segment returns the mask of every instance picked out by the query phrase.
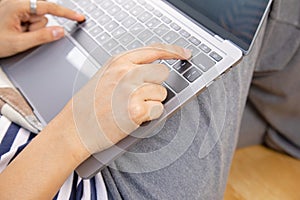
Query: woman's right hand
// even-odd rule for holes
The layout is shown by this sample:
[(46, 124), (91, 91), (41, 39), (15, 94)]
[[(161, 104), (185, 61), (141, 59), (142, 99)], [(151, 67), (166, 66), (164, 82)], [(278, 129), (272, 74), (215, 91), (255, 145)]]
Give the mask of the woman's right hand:
[(75, 168), (92, 154), (106, 149), (115, 144), (139, 127), (141, 123), (154, 119), (159, 117), (163, 111), (163, 107), (162, 102), (166, 96), (166, 90), (160, 85), (168, 76), (169, 69), (165, 66), (161, 64), (150, 64), (158, 59), (187, 59), (191, 56), (190, 52), (176, 46), (158, 44), (148, 47), (142, 48), (124, 53), (113, 58), (72, 98), (66, 106), (45, 128), (9, 165), (5, 170), (0, 173), (0, 189), (5, 192), (0, 193), (0, 199), (52, 199), (59, 189)]
[(144, 122), (158, 118), (163, 112), (163, 105), (161, 102), (167, 97), (167, 91), (161, 84), (167, 79), (169, 72), (169, 68), (162, 64), (150, 64), (159, 59), (178, 59), (185, 60), (190, 58), (191, 52), (180, 47), (171, 45), (156, 44), (151, 46), (138, 49), (123, 53), (111, 59), (73, 98), (63, 112), (68, 111), (73, 116), (63, 119), (69, 123), (64, 123), (72, 127), (73, 133), (78, 135), (83, 145), (88, 151), (91, 154), (104, 150), (115, 144), (139, 127), (139, 125)]

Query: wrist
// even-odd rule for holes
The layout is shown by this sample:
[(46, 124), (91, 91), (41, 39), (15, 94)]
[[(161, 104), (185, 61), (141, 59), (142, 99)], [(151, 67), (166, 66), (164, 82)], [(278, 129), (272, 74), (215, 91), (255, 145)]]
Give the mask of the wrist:
[(73, 112), (72, 108), (71, 103), (68, 103), (61, 113), (59, 113), (49, 124), (46, 128), (50, 133), (51, 134), (55, 134), (57, 138), (57, 142), (64, 146), (64, 148), (69, 155), (74, 159), (74, 162), (78, 164), (78, 165), (88, 158), (90, 154), (84, 145), (81, 141), (79, 136), (78, 135), (77, 130), (73, 116)]

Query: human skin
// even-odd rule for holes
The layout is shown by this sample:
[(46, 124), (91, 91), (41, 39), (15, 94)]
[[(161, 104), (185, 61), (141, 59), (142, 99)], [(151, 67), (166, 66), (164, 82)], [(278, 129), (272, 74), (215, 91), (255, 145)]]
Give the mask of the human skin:
[[(75, 170), (77, 166), (85, 160), (93, 153), (101, 151), (115, 144), (133, 131), (143, 122), (158, 118), (163, 113), (163, 106), (161, 102), (167, 97), (166, 89), (160, 85), (168, 76), (168, 68), (160, 64), (150, 64), (159, 59), (187, 59), (191, 56), (191, 52), (177, 46), (160, 44), (156, 44), (149, 47), (145, 47), (116, 56), (107, 63), (68, 103), (65, 107), (9, 165), (0, 175), (0, 199), (52, 199), (56, 193), (71, 173)], [(0, 47), (4, 47), (0, 57), (10, 56), (35, 46), (57, 40), (65, 35), (59, 27), (45, 27), (44, 14), (48, 13), (64, 17), (73, 20), (82, 21), (84, 16), (51, 3), (38, 1), (38, 8), (37, 12), (39, 17), (30, 15), (29, 10), (29, 2), (24, 0), (9, 0), (0, 2), (0, 26), (1, 30), (0, 37)], [(113, 105), (115, 91), (119, 88), (130, 88), (124, 97), (127, 103), (117, 108)], [(79, 113), (88, 123), (94, 115), (98, 124), (83, 123), (76, 117)], [(121, 122), (113, 116), (119, 111), (125, 114)], [(101, 126), (100, 131), (88, 131), (82, 132), (82, 130), (88, 130), (97, 125)], [(10, 37), (6, 38), (2, 32), (10, 34), (17, 38), (15, 43)], [(99, 137), (104, 139), (95, 140), (95, 146), (91, 145), (88, 140)], [(86, 94), (92, 94), (90, 101), (86, 101)], [(21, 25), (28, 21), (26, 29)], [(5, 39), (10, 40), (10, 46)], [(87, 106), (94, 109), (86, 109)], [(84, 129), (79, 129), (79, 125)]]

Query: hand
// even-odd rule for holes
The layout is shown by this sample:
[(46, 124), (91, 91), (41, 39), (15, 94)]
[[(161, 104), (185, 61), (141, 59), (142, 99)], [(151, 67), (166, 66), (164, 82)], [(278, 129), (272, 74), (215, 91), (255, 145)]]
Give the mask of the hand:
[(169, 45), (158, 44), (138, 49), (124, 53), (113, 58), (91, 79), (89, 83), (76, 94), (65, 110), (71, 111), (73, 116), (63, 117), (73, 120), (62, 124), (71, 124), (73, 131), (77, 133), (88, 152), (92, 154), (106, 149), (118, 142), (136, 129), (144, 122), (158, 118), (163, 112), (163, 105), (161, 102), (166, 98), (167, 92), (165, 88), (160, 85), (167, 79), (169, 72), (169, 68), (162, 64), (148, 64), (160, 59), (179, 59), (186, 60), (191, 56), (191, 52), (177, 46)]
[(68, 18), (68, 19), (78, 21), (82, 21), (86, 18), (84, 16), (66, 8), (60, 6), (56, 4), (44, 1), (37, 1), (37, 14), (35, 15), (30, 14), (30, 5), (29, 0), (2, 0), (0, 3), (0, 45), (1, 49), (0, 54), (0, 58), (10, 56), (23, 51), (39, 45), (57, 40), (64, 36), (64, 29), (58, 26), (46, 27), (48, 21), (44, 14), (51, 14), (56, 16)]
[(159, 64), (149, 64), (158, 59), (187, 59), (191, 56), (191, 52), (176, 46), (158, 44), (149, 47), (145, 47), (122, 54), (113, 58), (79, 91), (54, 120), (49, 123), (46, 127), (9, 165), (0, 175), (0, 190), (6, 192), (0, 192), (0, 199), (52, 199), (61, 186), (77, 166), (85, 160), (92, 154), (103, 150), (118, 142), (138, 127), (142, 122), (154, 119), (159, 117), (163, 111), (163, 106), (161, 103), (166, 96), (166, 91), (160, 84), (167, 78), (169, 70), (166, 66)]

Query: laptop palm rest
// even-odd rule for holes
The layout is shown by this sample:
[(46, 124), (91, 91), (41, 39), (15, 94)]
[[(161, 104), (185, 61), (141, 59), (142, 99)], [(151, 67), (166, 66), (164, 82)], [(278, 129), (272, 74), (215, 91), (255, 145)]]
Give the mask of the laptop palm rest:
[(3, 64), (3, 69), (13, 83), (21, 92), (32, 107), (35, 113), (42, 122), (45, 125), (51, 121), (63, 108), (72, 97), (90, 78), (97, 70), (94, 65), (89, 62), (86, 58), (70, 40), (66, 38), (62, 39), (62, 40), (49, 44), (43, 46), (39, 48), (20, 61), (12, 65), (7, 65)]

